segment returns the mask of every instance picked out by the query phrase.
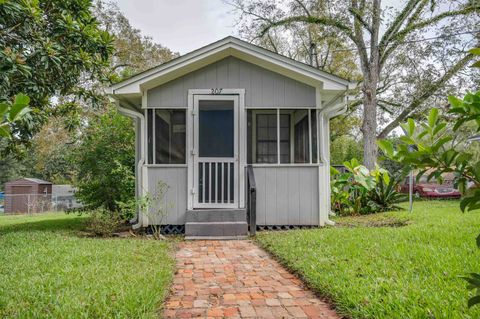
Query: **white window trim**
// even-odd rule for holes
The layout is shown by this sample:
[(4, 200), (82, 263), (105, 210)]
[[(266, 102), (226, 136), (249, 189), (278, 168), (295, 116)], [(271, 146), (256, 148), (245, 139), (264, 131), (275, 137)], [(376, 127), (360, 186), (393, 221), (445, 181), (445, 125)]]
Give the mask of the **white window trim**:
[[(318, 109), (314, 107), (298, 108), (287, 107), (265, 108), (260, 108), (248, 108), (252, 113), (252, 161), (251, 165), (254, 167), (278, 167), (315, 166), (315, 167), (324, 165), (320, 160), (319, 155), (319, 124), (316, 119), (317, 134), (316, 144), (317, 146), (317, 163), (313, 163), (313, 143), (312, 134), (311, 111), (315, 109), (317, 114), (316, 118), (318, 117)], [(294, 111), (303, 110), (307, 110), (309, 134), (309, 163), (294, 163), (294, 128), (295, 120), (290, 116), (291, 126), (290, 135), (291, 159), (291, 163), (280, 163), (280, 111), (285, 109)], [(256, 118), (257, 114), (272, 114), (277, 113), (277, 163), (253, 163), (256, 158), (256, 133)], [(244, 139), (247, 139), (246, 134)]]
[[(145, 114), (147, 136), (146, 140), (147, 158), (145, 166), (150, 167), (187, 167), (188, 153), (188, 127), (187, 129), (188, 124), (187, 122), (188, 112), (186, 108), (149, 108), (144, 108)], [(156, 109), (161, 109), (165, 110), (172, 109), (181, 109), (185, 110), (185, 124), (186, 128), (185, 141), (185, 163), (174, 163), (170, 164), (164, 163), (156, 163), (156, 125), (155, 121)], [(150, 112), (152, 115), (152, 132), (151, 138), (152, 136), (152, 162), (154, 163), (149, 163), (149, 144), (148, 146), (149, 130), (148, 124)], [(171, 145), (171, 136), (169, 142)]]
[(147, 106), (149, 107), (144, 108), (148, 110), (149, 109), (188, 109), (188, 106)]
[(309, 109), (317, 109), (317, 107), (313, 106), (270, 106), (268, 107), (264, 106), (260, 107), (256, 106), (246, 106), (245, 109), (248, 110), (269, 110), (286, 109), (290, 110)]

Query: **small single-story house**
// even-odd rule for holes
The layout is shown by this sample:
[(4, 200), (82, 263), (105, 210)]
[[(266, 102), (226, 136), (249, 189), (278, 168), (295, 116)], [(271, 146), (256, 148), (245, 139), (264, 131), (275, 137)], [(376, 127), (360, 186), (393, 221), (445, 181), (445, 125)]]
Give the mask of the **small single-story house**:
[[(135, 119), (136, 129), (137, 196), (155, 192), (159, 181), (165, 182), (169, 187), (165, 197), (169, 212), (163, 218), (153, 217), (151, 212), (139, 212), (136, 227), (145, 227), (151, 224), (163, 224), (180, 230), (185, 225), (186, 236), (241, 236), (247, 234), (247, 217), (252, 226), (322, 226), (329, 223), (330, 198), (329, 155), (329, 119), (345, 111), (347, 91), (353, 87), (349, 81), (233, 37), (227, 37), (111, 86), (109, 94), (114, 98), (120, 112)], [(256, 206), (252, 196), (255, 190)]]

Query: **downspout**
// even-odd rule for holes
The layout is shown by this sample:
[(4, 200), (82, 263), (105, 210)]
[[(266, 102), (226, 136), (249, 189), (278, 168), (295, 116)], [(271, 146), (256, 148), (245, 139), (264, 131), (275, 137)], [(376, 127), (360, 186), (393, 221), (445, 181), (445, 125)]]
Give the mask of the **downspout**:
[[(140, 121), (140, 158), (137, 164), (137, 168), (138, 176), (140, 177), (137, 186), (137, 193), (142, 194), (144, 188), (143, 187), (144, 177), (143, 166), (145, 162), (145, 149), (144, 145), (145, 141), (145, 118), (143, 114), (139, 112), (136, 112), (132, 110), (122, 107), (118, 99), (115, 99), (117, 108), (121, 114)], [(143, 225), (143, 220), (142, 215), (139, 210), (137, 213), (136, 223), (132, 224), (132, 228), (135, 229), (141, 228)]]
[[(332, 104), (340, 97), (344, 96), (348, 89), (347, 89), (335, 97), (331, 104), (322, 109), (319, 113), (320, 133), (325, 131), (324, 117), (326, 114), (326, 119), (329, 120), (333, 117), (341, 114), (345, 112), (347, 108), (348, 98), (345, 102), (341, 102), (337, 104)], [(327, 170), (328, 170), (327, 176), (330, 177), (329, 170), (329, 160), (326, 159), (324, 150), (325, 148), (325, 143), (323, 139), (320, 154), (320, 161), (325, 164), (328, 164)], [(334, 226), (335, 222), (329, 219), (329, 214), (327, 214), (327, 219), (325, 220), (325, 224), (330, 226)], [(330, 204), (326, 206), (328, 206), (328, 210), (330, 210)], [(318, 182), (321, 183), (320, 177)], [(325, 124), (329, 126), (329, 123)], [(329, 179), (327, 183), (330, 183)], [(330, 202), (329, 198), (327, 202)], [(319, 184), (319, 189), (321, 188)]]

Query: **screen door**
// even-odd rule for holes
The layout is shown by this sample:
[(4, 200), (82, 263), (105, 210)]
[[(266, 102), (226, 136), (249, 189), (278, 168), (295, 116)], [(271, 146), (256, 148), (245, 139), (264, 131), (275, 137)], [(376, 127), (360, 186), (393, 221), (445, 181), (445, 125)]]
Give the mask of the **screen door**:
[(195, 126), (194, 135), (195, 158), (194, 165), (195, 195), (194, 207), (203, 208), (230, 208), (238, 207), (238, 114), (238, 97), (225, 95), (196, 95), (194, 101)]

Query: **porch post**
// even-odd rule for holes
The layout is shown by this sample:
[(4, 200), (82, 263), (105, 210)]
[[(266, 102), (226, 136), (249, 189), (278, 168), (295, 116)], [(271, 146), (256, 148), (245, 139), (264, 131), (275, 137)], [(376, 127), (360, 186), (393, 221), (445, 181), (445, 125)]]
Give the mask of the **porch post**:
[(327, 221), (330, 208), (330, 181), (329, 170), (330, 166), (329, 159), (329, 134), (328, 119), (326, 120), (325, 112), (323, 112), (322, 105), (320, 88), (316, 87), (317, 131), (318, 157), (319, 161), (318, 170), (318, 184), (319, 222), (319, 226), (325, 226), (326, 221)]

